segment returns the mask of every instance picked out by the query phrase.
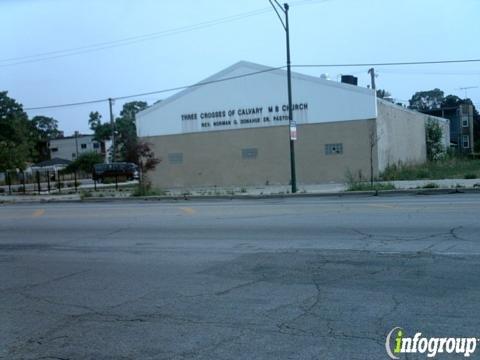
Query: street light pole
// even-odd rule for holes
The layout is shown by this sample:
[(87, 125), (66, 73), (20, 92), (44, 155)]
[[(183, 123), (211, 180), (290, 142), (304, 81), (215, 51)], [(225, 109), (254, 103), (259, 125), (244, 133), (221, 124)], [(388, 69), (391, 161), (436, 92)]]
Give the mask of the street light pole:
[[(292, 138), (291, 130), (293, 119), (292, 95), (291, 82), (291, 69), (290, 50), (289, 27), (289, 21), (288, 16), (289, 6), (286, 2), (282, 7), (277, 0), (273, 0), (275, 4), (270, 0), (269, 1), (276, 13), (286, 33), (286, 41), (287, 63), (288, 104), (289, 122), (289, 133), (290, 155), (291, 184), (291, 193), (297, 193), (296, 177), (295, 154), (295, 148), (294, 141)], [(277, 7), (284, 13), (285, 17), (285, 23), (278, 12)], [(276, 8), (275, 3), (277, 6)]]
[(288, 101), (289, 113), (289, 126), (290, 148), (291, 176), (291, 189), (292, 193), (297, 193), (296, 178), (295, 153), (295, 148), (294, 141), (291, 136), (290, 131), (290, 126), (292, 125), (293, 117), (292, 100), (291, 77), (291, 69), (290, 50), (289, 27), (289, 21), (288, 16), (289, 6), (286, 2), (284, 5), (285, 13), (285, 20), (286, 40), (287, 62)]

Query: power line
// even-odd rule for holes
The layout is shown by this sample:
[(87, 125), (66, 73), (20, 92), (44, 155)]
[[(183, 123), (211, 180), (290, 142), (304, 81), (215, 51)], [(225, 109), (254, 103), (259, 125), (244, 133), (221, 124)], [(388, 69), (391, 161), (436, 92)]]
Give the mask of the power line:
[[(110, 98), (116, 100), (121, 100), (156, 94), (167, 93), (169, 92), (183, 90), (216, 83), (228, 81), (232, 80), (251, 76), (273, 71), (285, 68), (287, 66), (279, 66), (281, 67), (270, 68), (263, 70), (243, 74), (224, 78), (220, 79), (201, 82), (195, 84), (165, 89), (154, 91), (135, 94), (115, 97)], [(59, 108), (77, 106), (97, 103), (108, 102), (108, 97), (103, 99), (99, 99), (80, 102), (76, 102), (63, 104), (34, 107), (25, 108), (24, 110), (28, 111), (33, 110), (39, 110)]]
[(98, 43), (81, 47), (67, 49), (14, 58), (4, 59), (0, 60), (0, 62), (7, 64), (0, 64), (0, 67), (5, 67), (48, 60), (104, 50), (157, 39), (165, 36), (169, 36), (191, 31), (202, 29), (220, 24), (238, 20), (249, 17), (258, 15), (267, 12), (263, 9), (210, 21), (200, 23), (188, 26), (176, 28), (158, 32), (131, 37), (107, 42)]
[(277, 70), (285, 68), (287, 66), (281, 66), (279, 67), (271, 68), (254, 72), (233, 76), (220, 79), (202, 82), (191, 85), (172, 88), (155, 91), (123, 96), (113, 98), (116, 100), (122, 100), (130, 98), (138, 97), (175, 91), (207, 85), (241, 78), (247, 77)]
[(104, 98), (106, 99), (101, 99), (93, 100), (78, 102), (69, 103), (54, 105), (40, 106), (38, 107), (24, 108), (25, 111), (34, 110), (50, 109), (57, 108), (70, 107), (84, 105), (91, 104), (100, 103), (108, 101), (108, 98)]
[(480, 62), (480, 59), (464, 59), (460, 60), (442, 60), (432, 61), (398, 62), (372, 63), (363, 63), (341, 64), (314, 64), (294, 65), (291, 66), (297, 67), (301, 67), (305, 68), (312, 67), (351, 67), (374, 66), (390, 66), (413, 65), (421, 65), (442, 64), (465, 63), (469, 63)]
[[(111, 98), (114, 100), (120, 100), (151, 95), (165, 93), (187, 89), (236, 79), (273, 71), (285, 68), (287, 66), (279, 66), (281, 67), (276, 67), (244, 74), (224, 78), (216, 80), (205, 81), (190, 85), (176, 87), (153, 91), (129, 95), (114, 97)], [(333, 64), (301, 65), (292, 65), (292, 67), (343, 67), (376, 66), (416, 65), (437, 64), (459, 63), (480, 62), (480, 59), (465, 59), (463, 60), (447, 60), (431, 61), (409, 62), (374, 63), (350, 64)], [(81, 102), (76, 102), (64, 104), (24, 108), (28, 111), (33, 110), (40, 110), (58, 108), (77, 106), (104, 102), (108, 101), (108, 97), (103, 99), (99, 99)]]
[(480, 70), (462, 71), (428, 71), (417, 69), (395, 68), (391, 69), (383, 68), (377, 68), (376, 70), (381, 73), (385, 74), (389, 74), (398, 75), (396, 74), (405, 75), (410, 75), (414, 76), (421, 75), (446, 75), (463, 76), (480, 75)]
[[(240, 20), (246, 18), (263, 14), (271, 11), (270, 7), (263, 8), (238, 14), (220, 18), (195, 24), (166, 30), (140, 35), (125, 38), (111, 41), (103, 42), (72, 48), (41, 53), (23, 56), (0, 59), (0, 67), (5, 67), (42, 61), (93, 52), (118, 47), (125, 46), (133, 44), (157, 39), (162, 37), (169, 36), (202, 29), (222, 24)], [(300, 6), (314, 4), (314, 3), (331, 1), (333, 0), (298, 0), (293, 2), (292, 6)]]

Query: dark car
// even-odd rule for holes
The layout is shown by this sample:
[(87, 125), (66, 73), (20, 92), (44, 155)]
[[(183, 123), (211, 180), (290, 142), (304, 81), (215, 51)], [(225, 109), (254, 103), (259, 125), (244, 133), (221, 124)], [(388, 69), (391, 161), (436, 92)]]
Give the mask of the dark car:
[(103, 164), (95, 164), (94, 169), (92, 175), (93, 180), (103, 182), (107, 178), (125, 178), (129, 180), (139, 179), (139, 169), (137, 165), (133, 163), (119, 162)]

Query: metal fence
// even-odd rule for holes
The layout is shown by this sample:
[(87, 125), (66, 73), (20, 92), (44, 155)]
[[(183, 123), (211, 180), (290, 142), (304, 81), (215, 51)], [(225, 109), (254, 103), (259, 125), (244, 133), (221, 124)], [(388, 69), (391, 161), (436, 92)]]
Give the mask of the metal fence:
[(35, 171), (31, 172), (15, 171), (5, 171), (4, 182), (0, 188), (0, 192), (11, 194), (37, 194), (52, 193), (73, 192), (77, 192), (80, 184), (79, 180), (90, 178), (89, 174), (75, 172), (66, 174), (61, 172), (53, 171)]
[[(27, 194), (61, 194), (74, 193), (79, 192), (80, 187), (88, 188), (97, 192), (97, 180), (92, 178), (91, 174), (79, 171), (70, 173), (64, 173), (60, 171), (53, 171), (49, 170), (39, 171), (31, 171), (27, 172), (14, 170), (4, 172), (3, 181), (0, 181), (0, 194), (18, 195)], [(110, 184), (117, 190), (119, 189), (119, 184), (128, 180), (123, 176), (117, 175), (111, 178), (103, 179), (101, 187), (104, 188)]]

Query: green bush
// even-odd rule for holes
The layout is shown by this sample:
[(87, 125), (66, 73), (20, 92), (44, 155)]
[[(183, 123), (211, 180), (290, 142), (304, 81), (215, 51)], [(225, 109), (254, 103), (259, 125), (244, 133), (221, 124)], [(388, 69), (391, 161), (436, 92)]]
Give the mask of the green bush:
[(391, 183), (374, 183), (372, 189), (371, 183), (362, 182), (362, 183), (358, 182), (347, 187), (347, 191), (372, 191), (393, 190), (395, 189), (395, 185)]
[(86, 173), (91, 173), (94, 165), (100, 163), (104, 163), (104, 156), (93, 151), (92, 152), (88, 152), (80, 154), (77, 159), (67, 166), (64, 171), (66, 173), (72, 173), (78, 171), (82, 171)]
[(92, 197), (92, 193), (89, 191), (81, 190), (80, 193), (80, 197), (83, 201), (83, 199)]
[(472, 173), (469, 173), (465, 174), (464, 178), (467, 179), (476, 179), (477, 177), (477, 175)]
[(140, 185), (140, 184), (136, 186), (135, 187), (132, 193), (132, 196), (138, 197), (149, 196), (162, 196), (166, 195), (165, 191), (159, 189), (155, 189), (148, 185)]
[(390, 165), (381, 173), (380, 178), (385, 181), (402, 180), (413, 180), (430, 179), (434, 180), (439, 179), (463, 179), (467, 174), (470, 176), (476, 176), (473, 178), (480, 178), (480, 160), (476, 159), (469, 159), (466, 157), (449, 155), (443, 159), (435, 161), (429, 161), (424, 164), (402, 164), (402, 163)]
[(346, 178), (347, 191), (369, 191), (376, 190), (374, 191), (387, 190), (391, 190), (395, 189), (394, 184), (390, 183), (376, 183), (366, 182), (360, 170), (356, 175), (349, 170), (348, 169), (345, 176)]
[(425, 125), (426, 139), (427, 157), (430, 161), (437, 160), (443, 157), (445, 152), (444, 145), (443, 147), (442, 140), (443, 132), (441, 127), (438, 121), (433, 118), (429, 118)]

